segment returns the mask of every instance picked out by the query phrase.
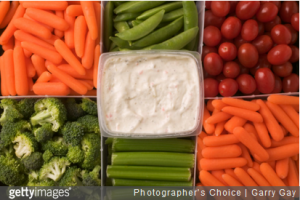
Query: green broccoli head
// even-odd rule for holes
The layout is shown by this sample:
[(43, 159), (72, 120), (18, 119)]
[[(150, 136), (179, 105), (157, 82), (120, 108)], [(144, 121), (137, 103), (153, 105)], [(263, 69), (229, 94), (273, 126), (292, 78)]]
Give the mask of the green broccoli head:
[(101, 160), (100, 147), (100, 136), (96, 134), (85, 134), (84, 136), (81, 144), (83, 152), (84, 152), (84, 161), (81, 163), (80, 164), (82, 168), (86, 169), (91, 170), (97, 165), (101, 165), (100, 162), (101, 164), (100, 158)]
[(61, 156), (65, 156), (67, 154), (68, 150), (68, 146), (62, 137), (60, 137), (56, 136), (44, 143), (42, 143), (42, 150), (44, 151), (48, 150), (52, 152), (54, 154), (52, 155)]
[(24, 119), (29, 119), (34, 112), (34, 105), (37, 100), (32, 98), (25, 98), (18, 102), (16, 106), (18, 110), (23, 116)]
[(67, 118), (67, 113), (66, 109), (64, 105), (59, 99), (55, 98), (43, 98), (45, 99), (40, 99), (35, 103), (34, 108), (35, 112), (31, 118), (31, 124), (34, 126), (38, 125), (42, 125), (46, 123), (51, 123), (52, 125), (52, 131), (57, 132), (62, 125), (63, 127), (63, 125)]
[(39, 176), (41, 180), (44, 180), (48, 178), (53, 180), (54, 181), (59, 181), (65, 172), (67, 168), (70, 164), (69, 160), (65, 157), (53, 157), (49, 162), (44, 164), (40, 170), (40, 172)]
[(74, 163), (74, 164), (83, 162), (84, 158), (84, 153), (82, 149), (81, 150), (81, 146), (69, 146), (68, 150), (67, 157), (68, 158), (70, 162)]
[(82, 138), (84, 134), (84, 128), (81, 123), (75, 122), (68, 122), (62, 127), (61, 132), (62, 134), (64, 139), (69, 145), (74, 146), (80, 145)]
[(84, 127), (84, 132), (87, 133), (96, 133), (100, 134), (100, 130), (99, 126), (98, 117), (91, 115), (86, 115), (82, 117), (77, 120), (77, 122), (81, 123)]
[(31, 155), (31, 153), (32, 153), (38, 149), (38, 145), (35, 139), (33, 134), (29, 132), (23, 132), (17, 134), (13, 141), (14, 145), (15, 153), (18, 158), (24, 158)]
[(0, 106), (3, 110), (3, 112), (0, 118), (0, 123), (9, 122), (14, 122), (18, 120), (23, 118), (23, 116), (18, 110), (16, 106), (17, 105), (17, 101), (12, 99), (2, 99), (1, 102)]
[(26, 176), (24, 172), (24, 166), (16, 159), (12, 156), (6, 156), (0, 155), (0, 181), (5, 184), (7, 185), (14, 186), (22, 184), (26, 179)]
[(93, 115), (97, 116), (97, 103), (94, 101), (88, 98), (83, 98), (82, 101), (81, 106), (83, 110), (87, 113), (91, 115)]
[(52, 124), (50, 123), (46, 123), (39, 127), (35, 127), (33, 130), (33, 133), (35, 137), (38, 142), (44, 142), (50, 140), (53, 136), (54, 132), (52, 130)]
[(83, 186), (83, 185), (79, 178), (80, 176), (81, 169), (80, 169), (76, 167), (69, 167), (59, 182), (59, 186)]
[(50, 150), (46, 150), (43, 154), (43, 158), (44, 162), (48, 162), (54, 155), (53, 154)]
[(92, 171), (83, 170), (82, 173), (81, 173), (84, 186), (101, 186), (101, 179), (99, 178), (101, 167), (100, 165), (96, 165)]
[(36, 171), (31, 171), (33, 172), (29, 173), (28, 177), (28, 181), (27, 186), (56, 186), (56, 182), (51, 179), (46, 178), (48, 179), (39, 180), (39, 173)]
[(86, 115), (86, 114), (83, 109), (82, 110), (81, 104), (77, 103), (75, 99), (73, 98), (69, 98), (65, 101), (65, 105), (67, 112), (67, 119), (70, 121), (74, 121), (78, 119), (78, 118), (83, 116)]
[(44, 162), (43, 159), (43, 154), (39, 152), (34, 152), (29, 156), (28, 156), (23, 159), (22, 160), (23, 165), (24, 163), (25, 168), (27, 168), (29, 170), (36, 170), (40, 169)]

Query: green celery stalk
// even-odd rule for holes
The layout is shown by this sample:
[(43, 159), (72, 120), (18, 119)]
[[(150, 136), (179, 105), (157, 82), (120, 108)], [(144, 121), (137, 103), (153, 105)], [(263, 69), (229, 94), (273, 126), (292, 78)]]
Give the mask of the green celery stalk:
[(112, 179), (112, 182), (113, 186), (171, 186), (177, 187), (175, 186), (193, 186), (193, 182), (191, 181), (186, 182), (168, 181), (159, 181), (141, 180), (123, 179)]

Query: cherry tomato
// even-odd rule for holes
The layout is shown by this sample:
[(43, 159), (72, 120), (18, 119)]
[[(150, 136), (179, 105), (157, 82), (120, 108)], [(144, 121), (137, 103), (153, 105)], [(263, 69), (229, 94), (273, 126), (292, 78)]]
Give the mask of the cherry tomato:
[(251, 68), (255, 66), (257, 64), (258, 60), (259, 57), (258, 52), (255, 46), (249, 43), (245, 43), (240, 46), (238, 50), (238, 57), (239, 61), (244, 67)]
[(211, 9), (211, 3), (213, 2), (209, 1), (205, 1), (205, 8), (207, 9)]
[(257, 70), (255, 74), (255, 79), (257, 87), (257, 88), (260, 92), (265, 94), (270, 93), (274, 90), (275, 84), (275, 78), (273, 72), (268, 68), (261, 68)]
[(272, 66), (272, 69), (275, 75), (278, 75), (280, 77), (284, 77), (288, 76), (292, 73), (293, 67), (291, 63), (289, 62), (287, 62), (282, 65), (276, 65)]
[(206, 71), (207, 72), (211, 75), (215, 76), (221, 73), (223, 69), (223, 61), (221, 57), (216, 53), (210, 53), (205, 56), (203, 64)]
[(207, 10), (206, 12), (205, 10), (205, 14), (204, 27), (211, 26), (216, 26), (217, 28), (221, 28), (222, 25), (225, 19), (225, 17), (218, 17), (213, 14), (211, 10)]
[(280, 93), (282, 90), (282, 82), (280, 77), (276, 75), (274, 75), (275, 79), (275, 85), (273, 91), (270, 93)]
[(259, 9), (260, 5), (260, 2), (258, 1), (241, 1), (237, 4), (236, 9), (236, 14), (238, 18), (242, 20), (246, 20), (252, 18), (256, 13)]
[(252, 43), (256, 48), (259, 54), (264, 54), (268, 52), (273, 46), (273, 42), (271, 38), (267, 35), (260, 35), (262, 36), (258, 36), (254, 41), (253, 39)]
[(255, 91), (256, 87), (256, 83), (254, 78), (251, 75), (247, 74), (241, 74), (241, 76), (240, 74), (236, 80), (238, 84), (238, 87), (239, 91), (243, 93), (244, 94), (251, 94)]
[(227, 42), (232, 43), (233, 43), (233, 39), (227, 39), (223, 37), (222, 38), (220, 44)]
[(209, 74), (204, 70), (203, 73), (203, 77), (206, 78), (214, 78), (216, 77)]
[(275, 4), (267, 2), (267, 3), (264, 4), (260, 6), (260, 7), (256, 15), (257, 20), (261, 22), (269, 22), (273, 20), (276, 16), (278, 12), (278, 8)]
[(221, 32), (224, 37), (228, 39), (233, 39), (238, 36), (241, 30), (241, 22), (238, 18), (234, 17), (228, 17), (223, 23), (221, 27)]
[(238, 90), (238, 86), (237, 82), (233, 79), (229, 78), (222, 80), (219, 85), (219, 92), (222, 96), (226, 97), (233, 96)]
[(282, 21), (288, 23), (292, 22), (291, 21), (291, 19), (292, 15), (299, 12), (299, 8), (298, 4), (294, 1), (284, 1), (281, 6), (279, 13), (279, 15)]
[(299, 48), (293, 45), (290, 45), (290, 47), (292, 50), (292, 55), (290, 59), (288, 60), (292, 63), (294, 63), (299, 61)]
[(217, 46), (220, 42), (222, 37), (221, 34), (220, 30), (217, 27), (213, 26), (209, 26), (204, 29), (203, 39), (203, 43), (208, 46), (213, 46), (211, 47)]
[(258, 24), (255, 20), (251, 19), (247, 20), (243, 25), (241, 31), (241, 35), (243, 39), (247, 41), (251, 41), (255, 39), (257, 37), (259, 30)]
[(250, 73), (254, 76), (256, 72), (259, 68), (267, 68), (271, 69), (271, 65), (272, 66), (269, 62), (268, 63), (267, 56), (266, 54), (262, 54), (261, 56), (260, 54), (257, 64), (252, 68), (250, 68)]
[(279, 1), (261, 1), (261, 5), (268, 2), (275, 4), (277, 6), (278, 10), (281, 8), (281, 2)]
[[(247, 68), (241, 65), (238, 61), (239, 60), (235, 61), (239, 64), (240, 68), (240, 74), (249, 74), (250, 70), (250, 68)], [(251, 67), (251, 69), (252, 69), (252, 68)]]
[(235, 59), (237, 55), (237, 51), (236, 47), (233, 43), (225, 42), (226, 43), (222, 43), (219, 47), (218, 52), (222, 59), (226, 61), (230, 61)]
[(258, 36), (265, 34), (264, 33), (264, 23), (260, 22), (256, 22), (258, 23)]
[(271, 63), (273, 65), (279, 65), (283, 64), (288, 61), (291, 57), (292, 56), (292, 52), (291, 48), (287, 45), (283, 44), (280, 44), (274, 47), (268, 52), (267, 56), (269, 63)]
[(235, 14), (237, 3), (238, 5), (238, 1), (229, 1), (230, 5), (230, 9), (229, 13), (231, 14)]
[(299, 76), (296, 74), (293, 73), (283, 79), (282, 83), (283, 87), (283, 91), (286, 92), (295, 92), (299, 91)]
[(265, 23), (264, 24), (264, 29), (265, 31), (270, 32), (275, 25), (280, 24), (281, 24), (281, 20), (280, 17), (276, 16), (272, 21)]
[(207, 97), (214, 97), (218, 95), (219, 89), (218, 91), (219, 82), (216, 80), (212, 78), (207, 78), (205, 79), (204, 80), (204, 96)]
[(215, 47), (203, 46), (202, 53), (202, 60), (204, 60), (204, 58), (207, 54), (212, 52), (217, 53), (218, 53), (218, 49)]
[(274, 26), (272, 30), (271, 31), (271, 36), (273, 41), (277, 44), (288, 44), (290, 43), (292, 38), (292, 34), (291, 33), (287, 27), (281, 24), (277, 24), (279, 25)]
[(228, 78), (236, 78), (240, 73), (240, 67), (238, 63), (233, 61), (229, 61), (231, 62), (227, 62), (224, 64), (223, 71), (224, 76)]
[(240, 36), (242, 35), (237, 36), (234, 40), (234, 44), (236, 45), (237, 49), (243, 44), (245, 43), (249, 43)]
[(291, 24), (284, 24), (284, 25), (291, 33), (291, 42), (288, 44), (295, 44), (298, 39), (298, 37), (299, 33), (293, 28)]
[(226, 78), (222, 72), (221, 74), (220, 74), (215, 77), (216, 79), (219, 83), (223, 80), (226, 79)]
[(214, 15), (218, 16), (219, 17), (224, 17), (229, 13), (230, 9), (230, 3), (227, 1), (212, 1), (211, 5), (211, 9)]
[(292, 15), (291, 18), (291, 23), (294, 29), (298, 31), (299, 31), (299, 13), (296, 13)]

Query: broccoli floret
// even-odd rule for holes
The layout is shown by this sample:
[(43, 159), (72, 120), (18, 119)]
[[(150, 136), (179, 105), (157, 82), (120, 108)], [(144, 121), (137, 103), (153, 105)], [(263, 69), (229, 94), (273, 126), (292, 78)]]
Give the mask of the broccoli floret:
[(39, 173), (35, 171), (32, 171), (28, 176), (29, 182), (28, 180), (27, 186), (55, 186), (56, 184), (56, 182), (51, 179), (47, 179), (49, 178), (43, 180), (39, 180)]
[(43, 154), (39, 152), (34, 152), (29, 156), (28, 156), (23, 159), (22, 160), (23, 165), (24, 163), (25, 168), (27, 168), (29, 170), (36, 170), (40, 169), (43, 164), (44, 160), (43, 162)]
[(19, 185), (25, 181), (26, 177), (24, 171), (24, 166), (16, 159), (12, 156), (8, 156), (0, 155), (0, 181), (5, 184), (8, 185), (12, 186)]
[(53, 154), (50, 150), (46, 150), (43, 154), (43, 158), (44, 162), (48, 162), (54, 155)]
[(66, 170), (67, 166), (71, 165), (70, 164), (69, 160), (65, 157), (53, 157), (49, 162), (44, 164), (40, 170), (40, 172), (39, 176), (41, 180), (45, 180), (45, 179), (49, 178), (55, 181), (59, 181), (61, 177), (62, 177)]
[(37, 101), (34, 106), (35, 113), (34, 114), (31, 118), (31, 124), (34, 126), (38, 125), (42, 125), (46, 123), (51, 123), (52, 125), (52, 131), (57, 132), (59, 128), (63, 125), (67, 118), (67, 113), (66, 109), (64, 105), (59, 99), (53, 98), (45, 98)]
[(1, 148), (0, 155), (9, 156), (14, 156), (14, 152), (13, 145), (10, 145), (6, 147), (2, 149)]
[(81, 167), (85, 169), (92, 170), (96, 165), (100, 165), (101, 154), (100, 153), (100, 136), (96, 134), (85, 134), (82, 141), (82, 149), (84, 153), (84, 160), (81, 164), (80, 162)]
[(21, 114), (22, 114), (24, 119), (29, 119), (34, 112), (34, 105), (36, 101), (36, 99), (30, 98), (26, 98), (22, 100), (17, 103), (17, 108)]
[(17, 101), (12, 99), (2, 99), (1, 102), (0, 106), (3, 110), (3, 112), (0, 119), (0, 123), (9, 122), (14, 122), (18, 120), (23, 118), (23, 116), (18, 110), (16, 106), (17, 105)]
[(97, 116), (97, 106), (96, 102), (91, 100), (92, 99), (87, 98), (83, 98), (82, 101), (81, 105), (83, 110), (87, 113), (91, 115), (93, 115)]
[(61, 132), (65, 141), (72, 146), (75, 146), (80, 145), (82, 138), (84, 134), (84, 128), (81, 123), (75, 122), (67, 122), (62, 128)]
[(42, 143), (42, 150), (44, 151), (48, 150), (52, 152), (54, 155), (59, 156), (63, 156), (67, 154), (68, 150), (68, 146), (62, 137), (53, 137), (52, 140), (48, 140), (46, 143)]
[(96, 133), (100, 134), (100, 130), (99, 126), (98, 117), (91, 115), (86, 115), (82, 117), (77, 120), (77, 122), (81, 123), (84, 127), (84, 132), (87, 133)]
[(74, 163), (74, 164), (83, 162), (84, 158), (84, 153), (80, 146), (69, 146), (68, 150), (67, 157), (68, 158), (70, 162)]
[(81, 104), (77, 103), (75, 99), (73, 98), (68, 98), (65, 102), (65, 106), (67, 110), (67, 119), (70, 121), (74, 121), (78, 119), (78, 118), (83, 116), (86, 115), (86, 114), (83, 109), (82, 110)]
[(38, 145), (35, 139), (33, 134), (29, 132), (25, 132), (21, 133), (18, 133), (15, 138), (14, 137), (13, 143), (15, 143), (14, 147), (16, 156), (19, 158), (24, 158), (30, 155), (38, 149)]
[(34, 128), (33, 133), (35, 137), (38, 142), (44, 142), (51, 139), (53, 136), (54, 132), (52, 130), (52, 124), (50, 123), (46, 123), (42, 125), (42, 126)]
[(100, 172), (101, 168), (102, 167), (98, 165), (96, 166), (95, 166), (93, 170), (89, 172), (87, 170), (83, 170), (82, 173), (82, 178), (84, 186), (101, 186), (101, 179), (99, 177)]
[(59, 186), (83, 186), (83, 185), (79, 178), (80, 176), (80, 174), (81, 170), (79, 168), (75, 167), (70, 167), (66, 172), (61, 179), (59, 183)]

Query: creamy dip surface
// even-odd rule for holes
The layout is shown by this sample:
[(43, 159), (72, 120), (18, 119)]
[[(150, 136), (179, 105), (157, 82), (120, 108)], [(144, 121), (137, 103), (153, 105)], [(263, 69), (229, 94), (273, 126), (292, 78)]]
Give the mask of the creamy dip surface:
[(138, 55), (119, 55), (108, 58), (104, 64), (101, 82), (101, 107), (103, 111), (107, 129), (111, 132), (125, 134), (162, 134), (179, 133), (193, 131), (196, 127), (198, 123), (200, 98), (199, 93), (199, 80), (197, 64), (193, 58), (187, 55), (157, 54), (142, 54)]

